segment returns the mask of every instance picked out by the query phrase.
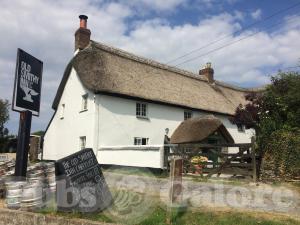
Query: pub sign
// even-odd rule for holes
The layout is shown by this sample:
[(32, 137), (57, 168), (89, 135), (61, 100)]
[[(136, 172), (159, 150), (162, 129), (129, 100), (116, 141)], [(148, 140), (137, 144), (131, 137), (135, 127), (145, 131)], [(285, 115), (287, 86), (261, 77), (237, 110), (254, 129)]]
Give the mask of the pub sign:
[(43, 62), (22, 50), (23, 49), (18, 49), (16, 66), (15, 79), (13, 98), (12, 110), (20, 112), (25, 110), (31, 111), (34, 116), (39, 116), (40, 108), (41, 92), (42, 78)]

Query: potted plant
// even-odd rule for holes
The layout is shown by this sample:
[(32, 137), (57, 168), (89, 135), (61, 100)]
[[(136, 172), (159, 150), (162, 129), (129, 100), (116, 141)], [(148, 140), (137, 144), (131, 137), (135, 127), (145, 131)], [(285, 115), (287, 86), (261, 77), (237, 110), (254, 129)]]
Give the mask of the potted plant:
[(192, 157), (190, 161), (193, 165), (194, 166), (195, 174), (202, 174), (202, 170), (204, 163), (208, 161), (208, 158), (203, 156), (196, 156)]

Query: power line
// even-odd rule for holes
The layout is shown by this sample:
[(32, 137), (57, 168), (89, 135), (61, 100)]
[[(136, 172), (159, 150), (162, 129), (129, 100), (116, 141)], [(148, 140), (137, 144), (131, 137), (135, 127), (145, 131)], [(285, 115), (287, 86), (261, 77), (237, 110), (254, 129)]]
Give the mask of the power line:
[[(234, 41), (227, 44), (214, 49), (205, 53), (189, 59), (184, 61), (180, 63), (175, 65), (175, 67), (186, 63), (202, 57), (224, 48), (230, 46), (239, 42), (243, 40), (251, 37), (258, 34), (259, 33), (263, 31), (258, 31), (251, 34)], [(281, 23), (273, 24), (273, 25), (266, 28), (265, 31), (270, 29), (283, 23), (284, 22), (297, 19), (298, 18), (291, 18), (285, 21), (279, 22)], [(294, 14), (297, 15), (299, 14)]]
[(256, 25), (264, 22), (284, 12), (296, 7), (300, 5), (300, 3), (297, 3), (286, 8), (278, 11), (274, 13), (269, 16), (264, 18), (245, 27), (241, 30), (231, 33), (228, 34), (219, 39), (217, 39), (209, 43), (208, 44), (191, 51), (185, 54), (167, 62), (166, 63), (166, 64), (170, 64), (172, 62), (176, 61), (189, 55), (193, 53), (206, 48), (227, 38), (242, 32)]

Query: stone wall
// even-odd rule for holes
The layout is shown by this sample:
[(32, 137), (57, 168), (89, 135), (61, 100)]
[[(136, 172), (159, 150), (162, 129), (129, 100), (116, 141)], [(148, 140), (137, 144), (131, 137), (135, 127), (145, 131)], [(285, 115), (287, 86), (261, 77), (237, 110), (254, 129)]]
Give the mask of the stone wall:
[[(0, 225), (105, 225), (103, 224), (109, 225), (106, 223), (98, 222), (80, 219), (70, 219), (62, 217), (49, 215), (45, 215), (37, 213), (27, 212), (17, 210), (1, 209), (0, 210)], [(117, 225), (115, 224), (109, 224), (110, 225)]]

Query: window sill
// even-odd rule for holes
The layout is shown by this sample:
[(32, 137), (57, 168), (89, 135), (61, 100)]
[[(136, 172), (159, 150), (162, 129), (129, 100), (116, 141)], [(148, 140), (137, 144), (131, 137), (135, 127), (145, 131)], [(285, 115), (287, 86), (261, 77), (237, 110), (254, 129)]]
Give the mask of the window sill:
[(85, 109), (80, 111), (78, 112), (80, 113), (88, 111), (88, 109)]
[(139, 119), (150, 120), (148, 117), (141, 116), (137, 116), (135, 117)]

